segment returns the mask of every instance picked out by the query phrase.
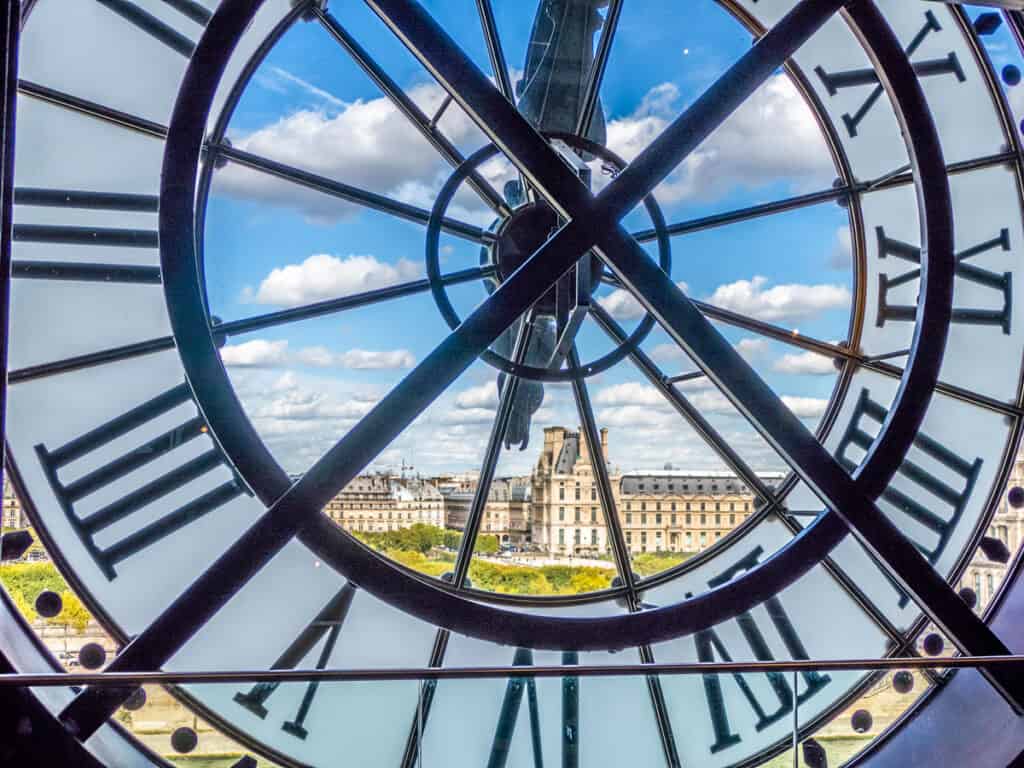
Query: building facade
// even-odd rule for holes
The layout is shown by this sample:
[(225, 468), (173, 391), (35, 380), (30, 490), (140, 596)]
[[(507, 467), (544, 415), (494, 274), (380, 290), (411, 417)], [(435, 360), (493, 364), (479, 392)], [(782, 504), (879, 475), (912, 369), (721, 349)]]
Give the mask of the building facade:
[(3, 483), (2, 520), (2, 526), (3, 530), (15, 530), (29, 527), (29, 522), (20, 502), (15, 493), (10, 481), (5, 477)]
[(383, 473), (358, 476), (327, 504), (324, 512), (345, 529), (355, 532), (387, 532), (409, 527), (417, 523), (441, 527), (445, 525), (444, 498), (433, 484), (418, 478), (404, 478)]
[[(1020, 452), (1016, 458), (1007, 485), (1007, 489), (1003, 494), (998, 507), (990, 523), (986, 535), (1000, 540), (1008, 549), (1012, 557), (1016, 554), (1024, 538), (1024, 508), (1016, 508), (1009, 503), (1009, 489), (1024, 487), (1024, 452)], [(991, 561), (979, 553), (972, 561), (962, 577), (960, 586), (972, 589), (977, 596), (979, 609), (986, 607), (992, 600), (999, 588), (1009, 565)]]
[[(602, 459), (608, 469), (613, 499), (621, 521), (626, 542), (631, 552), (698, 552), (712, 545), (745, 520), (754, 510), (754, 495), (732, 473), (711, 471), (695, 472), (668, 469), (657, 471), (619, 472), (608, 463), (608, 430), (601, 430)], [(579, 433), (559, 427), (545, 429), (544, 444), (532, 477), (531, 530), (534, 547), (557, 554), (601, 556), (609, 552), (607, 527), (586, 442)], [(783, 473), (762, 473), (762, 478), (772, 486), (784, 478)]]

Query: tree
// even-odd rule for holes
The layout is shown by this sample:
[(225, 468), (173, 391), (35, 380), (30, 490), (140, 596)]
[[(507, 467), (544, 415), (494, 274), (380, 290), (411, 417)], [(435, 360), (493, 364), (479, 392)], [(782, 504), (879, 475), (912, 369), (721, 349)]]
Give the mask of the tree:
[(499, 550), (498, 537), (491, 535), (479, 535), (475, 544), (474, 552), (484, 554), (496, 554)]
[(48, 619), (48, 623), (65, 624), (73, 628), (80, 633), (84, 631), (92, 617), (77, 596), (69, 590), (65, 590), (61, 593), (62, 605), (62, 610), (55, 618)]

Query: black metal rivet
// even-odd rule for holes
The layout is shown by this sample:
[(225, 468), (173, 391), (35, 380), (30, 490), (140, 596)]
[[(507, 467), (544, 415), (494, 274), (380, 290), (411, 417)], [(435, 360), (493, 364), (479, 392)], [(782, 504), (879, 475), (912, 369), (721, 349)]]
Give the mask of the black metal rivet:
[(198, 741), (198, 737), (195, 731), (189, 727), (180, 727), (173, 732), (171, 736), (171, 744), (173, 749), (177, 752), (182, 754), (191, 752), (197, 745)]
[(873, 720), (871, 713), (863, 708), (854, 712), (851, 718), (851, 726), (856, 733), (864, 733), (870, 730), (872, 726)]
[(910, 671), (903, 670), (895, 673), (893, 677), (893, 687), (898, 693), (903, 694), (909, 693), (914, 688), (914, 678)]
[(59, 614), (63, 608), (61, 596), (55, 592), (48, 590), (40, 593), (35, 600), (35, 609), (38, 614), (45, 618), (53, 618)]
[(924, 638), (923, 647), (925, 653), (931, 656), (936, 656), (942, 653), (944, 646), (944, 640), (939, 634), (931, 633)]
[(106, 659), (106, 651), (99, 643), (88, 643), (79, 650), (79, 660), (82, 666), (88, 669), (97, 669), (103, 665)]

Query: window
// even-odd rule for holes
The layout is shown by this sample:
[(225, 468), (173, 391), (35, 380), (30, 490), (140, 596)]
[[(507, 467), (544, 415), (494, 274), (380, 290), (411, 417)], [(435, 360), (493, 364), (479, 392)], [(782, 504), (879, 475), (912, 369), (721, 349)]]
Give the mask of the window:
[(690, 514), (686, 514), (685, 519), (686, 525), (689, 525), (688, 526), (692, 524), (692, 515)]
[(701, 532), (700, 535), (700, 545), (702, 549), (705, 545), (706, 547), (707, 539), (707, 535), (705, 532)]
[(631, 503), (629, 502), (627, 502), (626, 507), (627, 511), (630, 510), (631, 510)]
[(660, 511), (661, 509), (661, 501), (657, 502), (655, 507), (656, 511)]
[(701, 502), (700, 505), (700, 510), (705, 512), (706, 506), (705, 502)]
[(715, 518), (715, 524), (717, 525), (721, 525), (721, 515), (716, 513)]
[(575, 489), (575, 500), (579, 501), (581, 498), (581, 491), (578, 485)]
[(563, 507), (559, 507), (559, 521), (564, 521), (565, 519), (565, 508)]
[(671, 511), (675, 512), (676, 510), (676, 502), (672, 502), (671, 505)]
[(576, 507), (574, 511), (575, 522), (577, 522), (577, 523), (581, 521), (581, 511), (579, 507)]
[(565, 542), (565, 530), (563, 529), (559, 529), (558, 534), (559, 544), (564, 546)]
[(686, 532), (685, 539), (687, 551), (692, 551), (693, 541), (693, 537), (691, 532)]
[(559, 500), (564, 500), (565, 498), (565, 488), (560, 486), (559, 491)]
[(735, 514), (730, 514), (730, 524), (734, 526), (736, 522), (736, 518)]
[(974, 576), (974, 590), (979, 602), (982, 598), (982, 585), (981, 574), (976, 572)]
[(987, 588), (987, 597), (990, 601), (994, 595), (994, 577), (992, 573), (988, 573), (986, 576)]
[(627, 545), (631, 545), (632, 543), (632, 533), (627, 531), (625, 535), (626, 537), (626, 541)]
[(591, 501), (595, 501), (597, 497), (596, 494), (596, 488), (592, 486), (591, 491)]
[(677, 523), (677, 515), (673, 514), (671, 517), (671, 525), (675, 526)]
[(595, 507), (591, 507), (591, 522), (593, 523), (597, 521), (597, 508)]
[(581, 542), (581, 529), (574, 529), (574, 544), (578, 546)]
[(642, 512), (643, 511), (646, 510), (646, 502), (641, 502), (640, 508)]
[(591, 529), (591, 545), (596, 546), (598, 543), (598, 533), (596, 529)]
[(655, 521), (657, 525), (661, 525), (662, 523), (662, 515), (660, 514), (656, 514), (656, 518)]
[(641, 525), (646, 526), (647, 522), (647, 518), (646, 514), (642, 514), (641, 517)]
[(645, 532), (641, 532), (641, 543), (642, 545), (646, 545), (647, 537), (647, 533)]
[(700, 524), (702, 525), (706, 525), (707, 523), (707, 515), (703, 514), (700, 517)]
[(627, 525), (631, 525), (632, 523), (632, 515), (628, 513), (626, 515), (626, 521)]

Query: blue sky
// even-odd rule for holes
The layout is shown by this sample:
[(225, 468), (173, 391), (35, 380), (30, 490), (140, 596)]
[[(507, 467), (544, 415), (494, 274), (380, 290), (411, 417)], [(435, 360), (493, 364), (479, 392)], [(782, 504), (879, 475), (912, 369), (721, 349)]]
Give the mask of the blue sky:
[[(420, 277), (424, 269), (424, 227), (346, 204), (230, 164), (217, 174), (206, 220), (207, 284), (213, 313), (228, 320)], [(317, 23), (301, 23), (282, 39), (253, 79), (231, 121), (229, 134), (237, 147), (428, 208), (450, 169)], [(251, 417), (283, 464), (300, 472), (442, 339), (447, 328), (427, 294), (232, 338), (223, 355)], [(846, 338), (852, 285), (846, 212), (835, 203), (674, 238), (672, 276), (691, 296), (825, 340)], [(813, 117), (785, 76), (777, 74), (656, 191), (669, 223), (829, 186), (836, 174)], [(687, 12), (700, 26), (656, 24), (676, 5), (665, 1), (663, 9), (627, 3), (601, 92), (610, 148), (630, 159), (752, 43), (748, 31), (710, 0), (702, 0)], [(612, 461), (624, 468), (660, 466), (718, 467), (715, 460), (627, 362), (588, 382), (600, 423), (612, 429)], [(478, 362), (378, 461), (378, 468), (412, 460), (424, 472), (471, 470), (482, 455), (495, 399), (494, 370)], [(802, 418), (814, 425), (836, 382), (831, 362), (738, 329), (719, 326)], [(442, 90), (361, 3), (333, 10), (394, 80), (429, 114), (442, 101)], [(780, 462), (708, 385), (695, 381), (686, 391), (758, 467), (779, 468)], [(477, 18), (457, 3), (432, 2), (427, 5), (483, 71), (491, 72)], [(567, 388), (548, 387), (545, 405), (536, 419), (530, 450), (502, 458), (509, 472), (525, 471), (535, 460), (540, 426), (578, 423)], [(533, 10), (499, 1), (494, 8), (513, 79), (519, 78)], [(454, 106), (438, 124), (466, 155), (484, 143), (481, 135)], [(442, 235), (442, 272), (470, 267), (479, 262), (479, 245)], [(658, 329), (644, 345), (669, 375), (691, 368)], [(494, 219), (469, 190), (461, 190), (449, 215), (487, 227)], [(600, 300), (629, 329), (640, 317), (633, 299), (603, 286)], [(605, 336), (589, 322), (578, 337), (582, 356), (591, 358), (611, 349)], [(486, 295), (479, 282), (452, 289), (453, 302), (463, 315)], [(511, 170), (501, 158), (481, 169), (499, 188)], [(631, 230), (649, 227), (647, 216), (637, 211), (624, 221)]]

